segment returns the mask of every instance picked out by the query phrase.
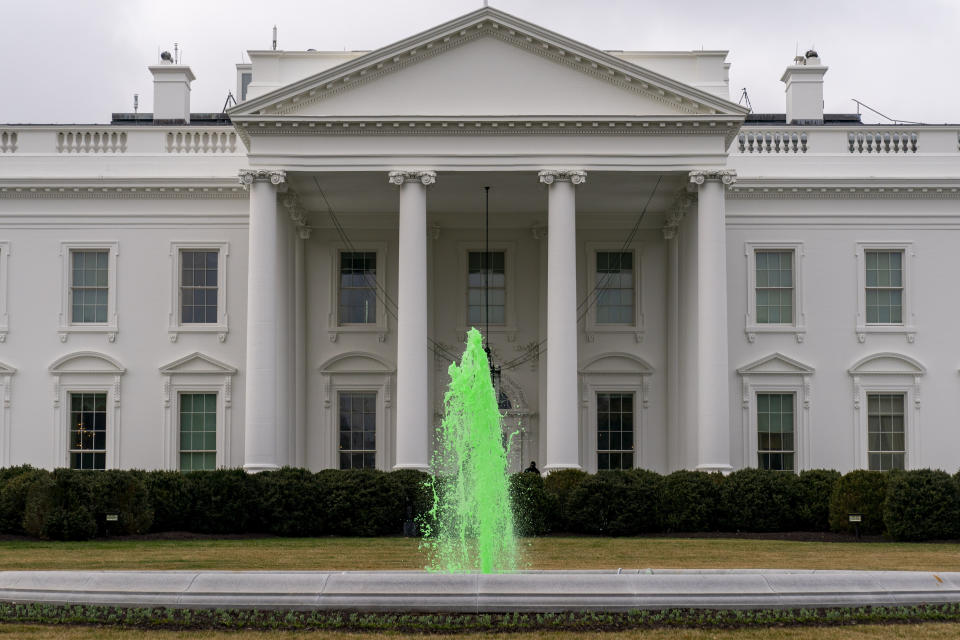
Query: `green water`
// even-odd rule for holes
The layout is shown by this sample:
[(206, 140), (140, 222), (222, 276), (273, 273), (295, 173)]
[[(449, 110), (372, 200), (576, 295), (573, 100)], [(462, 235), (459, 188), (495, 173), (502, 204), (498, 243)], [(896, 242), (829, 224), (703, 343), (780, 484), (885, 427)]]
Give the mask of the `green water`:
[(507, 458), (502, 436), (501, 417), (480, 332), (472, 328), (467, 334), (467, 344), (459, 365), (453, 362), (449, 367), (450, 383), (444, 398), (445, 416), (437, 431), (437, 446), (432, 463), (434, 505), (423, 525), (423, 539), (421, 546), (428, 554), (427, 571), (496, 573), (517, 570), (517, 549), (509, 490)]

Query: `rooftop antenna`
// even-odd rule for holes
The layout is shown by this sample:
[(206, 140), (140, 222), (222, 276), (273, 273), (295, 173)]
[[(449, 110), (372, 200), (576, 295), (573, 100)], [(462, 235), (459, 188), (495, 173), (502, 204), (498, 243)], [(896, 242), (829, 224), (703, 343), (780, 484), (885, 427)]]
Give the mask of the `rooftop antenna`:
[(275, 25), (273, 26), (272, 35), (273, 33), (272, 42), (272, 50), (276, 51), (277, 49), (277, 26)]
[(744, 104), (752, 113), (752, 106), (746, 87), (743, 87), (741, 95), (739, 101), (738, 99), (738, 104)]
[(134, 114), (138, 113), (139, 99), (139, 95), (135, 93), (133, 97), (133, 104)]
[(175, 41), (174, 46), (174, 64), (179, 64), (180, 62), (180, 53), (178, 45)]
[(237, 104), (236, 98), (233, 96), (232, 91), (228, 91), (228, 95), (223, 106), (222, 113), (226, 113), (227, 109), (232, 106), (236, 106)]

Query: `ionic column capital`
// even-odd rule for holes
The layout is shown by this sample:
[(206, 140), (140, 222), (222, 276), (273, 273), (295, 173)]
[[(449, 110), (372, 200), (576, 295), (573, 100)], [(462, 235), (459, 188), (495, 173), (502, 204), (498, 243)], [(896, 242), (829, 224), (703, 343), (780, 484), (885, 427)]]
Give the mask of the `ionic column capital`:
[(434, 184), (437, 176), (436, 172), (431, 170), (395, 170), (389, 172), (388, 179), (390, 184), (399, 186), (405, 183), (419, 182), (426, 186)]
[(282, 170), (267, 170), (241, 169), (238, 173), (238, 180), (246, 189), (256, 181), (269, 181), (272, 185), (277, 186), (286, 183), (286, 171)]
[(721, 181), (725, 186), (729, 186), (735, 183), (737, 175), (735, 170), (721, 169), (723, 170), (713, 169), (695, 170), (689, 172), (689, 176), (690, 182), (699, 186), (708, 181)]
[(568, 181), (575, 185), (579, 185), (585, 183), (587, 178), (587, 172), (582, 170), (543, 170), (538, 173), (540, 183), (550, 185), (556, 182)]

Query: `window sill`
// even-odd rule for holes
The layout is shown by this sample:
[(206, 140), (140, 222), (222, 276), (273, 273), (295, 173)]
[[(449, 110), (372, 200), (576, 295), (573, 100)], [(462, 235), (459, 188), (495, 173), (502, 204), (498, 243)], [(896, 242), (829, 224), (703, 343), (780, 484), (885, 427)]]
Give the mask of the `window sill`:
[(916, 336), (916, 330), (913, 325), (857, 325), (856, 330), (856, 335), (858, 343), (865, 343), (867, 334), (886, 334), (903, 335), (908, 343), (914, 343)]
[(759, 324), (750, 324), (745, 327), (745, 333), (747, 341), (751, 344), (755, 342), (757, 334), (775, 334), (794, 335), (795, 339), (797, 343), (803, 343), (805, 338), (806, 331), (805, 326), (795, 325), (767, 324), (757, 325)]
[(382, 343), (386, 342), (386, 339), (389, 332), (385, 325), (378, 323), (372, 323), (368, 324), (352, 324), (336, 326), (329, 329), (328, 334), (329, 340), (334, 343), (338, 341), (341, 334), (377, 334), (378, 342)]
[[(58, 335), (60, 342), (65, 343), (68, 339), (70, 334), (76, 333), (81, 334), (85, 333), (90, 334), (105, 334), (109, 343), (115, 342), (118, 331), (118, 327), (116, 322), (112, 323), (84, 324), (76, 324), (60, 326), (58, 330)], [(6, 331), (2, 330), (3, 338), (0, 342), (4, 341), (6, 336)]]
[(585, 338), (588, 343), (592, 343), (598, 334), (621, 335), (632, 335), (634, 339), (635, 343), (642, 343), (645, 335), (645, 331), (643, 327), (632, 325), (603, 325), (593, 324), (585, 329)]
[(168, 329), (168, 337), (171, 343), (177, 342), (180, 334), (189, 334), (194, 333), (198, 334), (209, 333), (216, 333), (219, 342), (223, 343), (226, 339), (229, 330), (227, 324), (199, 324), (195, 325), (181, 325), (173, 326)]

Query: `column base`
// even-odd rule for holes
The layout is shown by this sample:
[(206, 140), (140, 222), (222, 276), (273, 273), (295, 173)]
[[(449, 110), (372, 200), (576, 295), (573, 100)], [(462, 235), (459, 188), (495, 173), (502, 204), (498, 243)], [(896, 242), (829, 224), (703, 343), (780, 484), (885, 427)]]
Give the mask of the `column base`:
[(248, 473), (253, 474), (265, 471), (270, 471), (279, 469), (280, 465), (265, 463), (251, 463), (243, 465), (243, 470)]
[(733, 467), (728, 464), (700, 464), (694, 469), (697, 471), (701, 471), (711, 473), (718, 472), (726, 475), (734, 471)]
[(392, 467), (393, 471), (410, 469), (424, 472), (428, 474), (430, 470), (428, 465), (412, 464), (397, 464)]
[(572, 465), (556, 464), (547, 464), (543, 469), (542, 475), (546, 476), (553, 472), (562, 470), (571, 469), (582, 471), (582, 467), (576, 464)]

